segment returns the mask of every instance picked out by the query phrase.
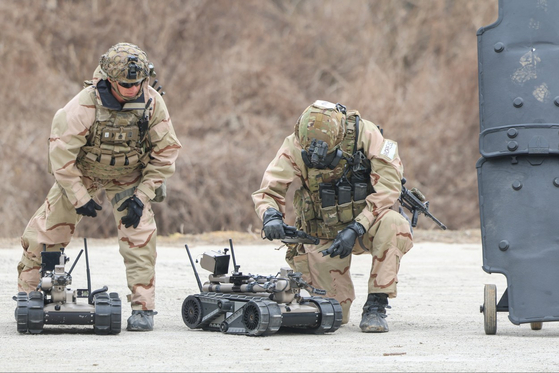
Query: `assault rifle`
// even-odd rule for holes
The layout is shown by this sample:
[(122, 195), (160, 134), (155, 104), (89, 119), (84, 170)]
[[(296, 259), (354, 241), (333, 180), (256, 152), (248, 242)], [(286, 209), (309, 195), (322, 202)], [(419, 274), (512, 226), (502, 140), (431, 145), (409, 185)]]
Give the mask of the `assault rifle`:
[(404, 185), (406, 181), (405, 177), (402, 180), (402, 191), (399, 200), (403, 207), (407, 208), (412, 214), (412, 218), (411, 223), (412, 227), (416, 227), (418, 219), (418, 215), (421, 213), (433, 220), (441, 229), (446, 230), (447, 228), (445, 225), (429, 212), (429, 203), (424, 196), (417, 188), (413, 188), (409, 191)]

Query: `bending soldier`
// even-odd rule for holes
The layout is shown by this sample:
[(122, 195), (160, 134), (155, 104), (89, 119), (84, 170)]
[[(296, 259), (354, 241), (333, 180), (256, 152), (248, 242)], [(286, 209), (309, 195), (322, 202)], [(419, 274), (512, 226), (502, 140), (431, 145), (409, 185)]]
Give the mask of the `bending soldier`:
[(285, 258), (293, 269), (303, 273), (304, 279), (314, 287), (325, 289), (328, 296), (339, 300), (343, 310), (343, 323), (348, 323), (350, 307), (355, 297), (350, 271), (351, 254), (371, 253), (372, 263), (368, 286), (368, 298), (364, 306), (360, 326), (363, 332), (388, 332), (386, 317), (388, 299), (396, 296), (397, 276), (402, 256), (413, 246), (410, 224), (405, 217), (394, 209), (400, 195), (403, 167), (398, 154), (396, 142), (383, 138), (381, 132), (372, 122), (362, 119), (357, 111), (347, 111), (343, 105), (317, 100), (305, 110), (296, 123), (294, 133), (288, 136), (265, 172), (260, 189), (254, 192), (252, 196), (257, 214), (263, 219), (263, 231), (267, 239), (284, 239), (283, 220), (285, 212), (287, 190), (293, 181), (300, 179), (303, 185), (295, 192), (294, 201), (297, 228), (321, 239), (318, 245), (290, 244)]
[(150, 65), (146, 53), (136, 46), (128, 43), (119, 43), (110, 48), (101, 58), (92, 80), (86, 82), (86, 87), (54, 115), (49, 143), (49, 171), (55, 176), (55, 181), (43, 204), (30, 220), (21, 238), (23, 253), (18, 269), (18, 290), (28, 292), (35, 290), (40, 280), (41, 252), (45, 244), (47, 251), (56, 251), (68, 245), (77, 225), (84, 216), (95, 217), (101, 208), (99, 196), (103, 189), (111, 202), (118, 232), (119, 248), (125, 264), (132, 314), (128, 320), (127, 329), (135, 331), (152, 330), (155, 301), (156, 224), (150, 201), (160, 201), (164, 196), (165, 180), (174, 173), (176, 159), (181, 145), (175, 134), (165, 103), (159, 93), (149, 85)]

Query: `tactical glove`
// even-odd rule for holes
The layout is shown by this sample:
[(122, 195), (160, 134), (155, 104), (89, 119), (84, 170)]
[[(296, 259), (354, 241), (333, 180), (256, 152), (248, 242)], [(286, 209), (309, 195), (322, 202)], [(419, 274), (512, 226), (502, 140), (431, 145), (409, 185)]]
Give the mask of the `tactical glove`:
[(141, 201), (135, 194), (131, 197), (123, 202), (121, 206), (116, 211), (122, 211), (127, 208), (127, 215), (121, 219), (126, 228), (132, 226), (136, 229), (139, 224), (143, 211), (144, 204)]
[(86, 204), (78, 208), (76, 208), (76, 213), (82, 215), (92, 217), (96, 217), (97, 215), (96, 209), (97, 210), (102, 210), (102, 207), (98, 204), (92, 199), (90, 199)]
[(263, 216), (263, 229), (264, 235), (268, 240), (279, 239), (285, 239), (285, 232), (283, 227), (283, 223), (282, 214), (274, 208), (268, 208), (265, 212)]
[(341, 260), (343, 259), (351, 254), (354, 245), (357, 238), (361, 236), (365, 233), (365, 228), (359, 223), (355, 221), (349, 225), (341, 231), (337, 235), (333, 243), (328, 249), (321, 251), (324, 257), (329, 254), (332, 258), (339, 255)]

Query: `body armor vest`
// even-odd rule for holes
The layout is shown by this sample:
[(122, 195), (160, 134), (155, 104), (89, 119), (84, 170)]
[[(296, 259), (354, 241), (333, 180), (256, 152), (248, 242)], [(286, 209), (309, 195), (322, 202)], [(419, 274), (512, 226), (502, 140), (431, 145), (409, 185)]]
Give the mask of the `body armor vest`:
[[(351, 180), (352, 173), (351, 168), (347, 163), (347, 159), (342, 159), (334, 169), (324, 169), (308, 168), (307, 180), (303, 180), (302, 186), (295, 192), (294, 201), (297, 228), (322, 239), (334, 239), (339, 231), (349, 225), (366, 206), (365, 198), (355, 201), (355, 186), (345, 181)], [(340, 144), (340, 148), (345, 155), (353, 155), (356, 141), (356, 111), (348, 111), (347, 118), (347, 127), (345, 136)], [(324, 203), (325, 189), (331, 191), (332, 203)], [(367, 190), (372, 190), (369, 177), (367, 177)]]
[(144, 167), (149, 161), (149, 153), (145, 133), (143, 139), (141, 138), (139, 122), (144, 114), (145, 104), (139, 102), (125, 103), (121, 110), (111, 110), (99, 103), (95, 95), (95, 91), (91, 91), (96, 106), (95, 121), (91, 127), (86, 145), (81, 148), (77, 160), (77, 165), (84, 176), (102, 179), (111, 179), (130, 174), (135, 171)]

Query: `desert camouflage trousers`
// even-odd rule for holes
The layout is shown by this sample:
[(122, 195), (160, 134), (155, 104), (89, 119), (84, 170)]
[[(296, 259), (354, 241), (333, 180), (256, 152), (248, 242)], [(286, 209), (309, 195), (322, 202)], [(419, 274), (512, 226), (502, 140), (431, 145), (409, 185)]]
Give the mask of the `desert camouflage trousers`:
[[(55, 183), (49, 192), (44, 203), (31, 218), (21, 238), (23, 253), (21, 260), (18, 265), (18, 291), (29, 292), (35, 290), (40, 280), (41, 253), (45, 244), (47, 251), (57, 251), (62, 247), (66, 247), (70, 241), (77, 225), (83, 216), (78, 214), (59, 185)], [(128, 285), (132, 295), (127, 295), (133, 310), (155, 310), (155, 278), (156, 248), (156, 224), (150, 202), (142, 199), (144, 206), (142, 217), (137, 228), (130, 227), (126, 228), (121, 222), (121, 218), (126, 215), (127, 210), (120, 212), (116, 210), (129, 196), (122, 199), (112, 206), (114, 217), (117, 227), (120, 253), (124, 260)], [(92, 198), (101, 205), (99, 198), (103, 189), (108, 199), (113, 200), (114, 195), (139, 185), (140, 177), (139, 173), (113, 180), (95, 180), (85, 177), (82, 180)]]
[[(400, 214), (393, 210), (389, 210), (378, 218), (368, 231), (362, 238), (361, 242), (356, 242), (352, 253), (356, 255), (367, 253), (372, 254), (372, 264), (368, 284), (368, 293), (386, 293), (392, 298), (397, 296), (398, 273), (402, 256), (412, 248), (413, 244), (409, 222)], [(351, 305), (356, 296), (350, 273), (350, 269), (352, 254), (342, 260), (338, 257), (322, 256), (321, 251), (330, 247), (334, 240), (322, 240), (318, 245), (299, 245), (297, 252), (293, 258), (288, 254), (286, 261), (294, 270), (303, 274), (303, 279), (313, 286), (327, 291), (326, 295), (339, 301), (343, 310), (343, 323), (348, 323)]]

